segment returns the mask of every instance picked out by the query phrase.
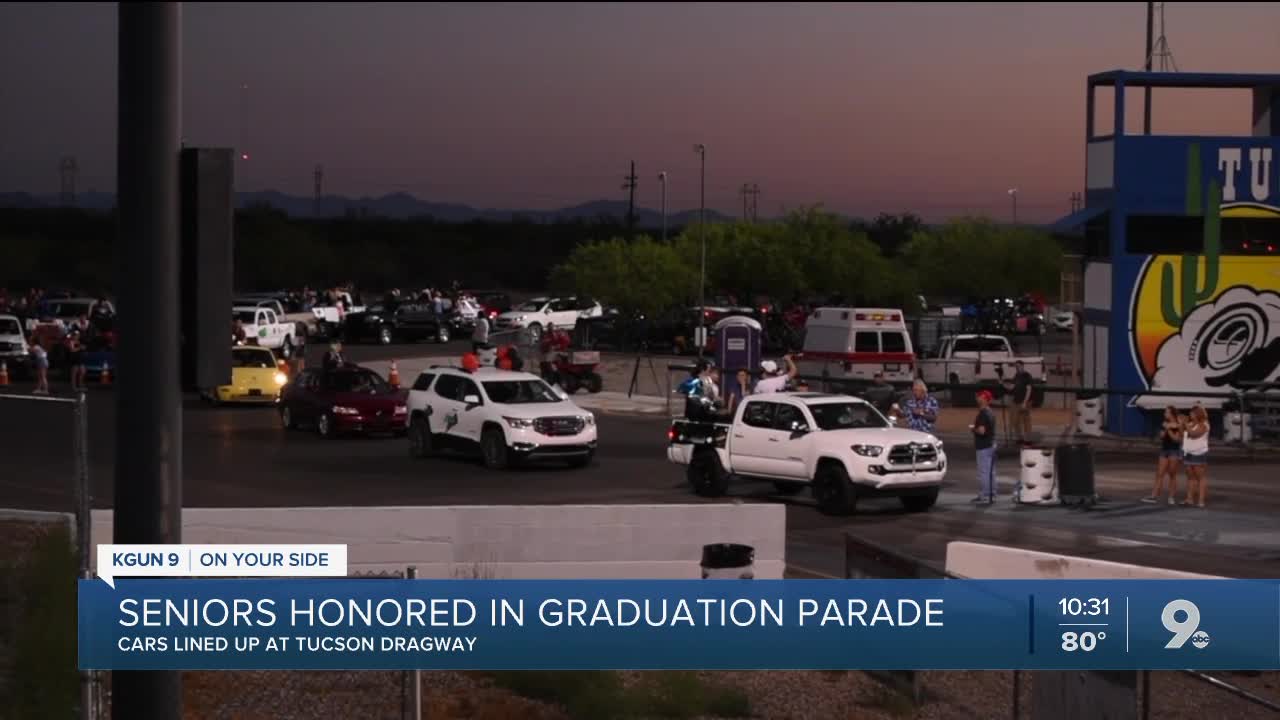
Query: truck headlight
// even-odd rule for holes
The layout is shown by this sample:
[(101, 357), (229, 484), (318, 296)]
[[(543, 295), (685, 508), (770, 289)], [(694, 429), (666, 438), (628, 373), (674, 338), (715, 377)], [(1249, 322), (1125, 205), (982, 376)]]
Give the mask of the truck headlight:
[(851, 448), (853, 452), (861, 456), (868, 457), (878, 457), (883, 451), (883, 446), (867, 445), (853, 445)]
[(503, 419), (514, 429), (530, 429), (534, 426), (534, 421), (530, 419), (508, 417), (504, 416)]
[(288, 377), (282, 372), (277, 372), (274, 376), (274, 381), (276, 385), (281, 386), (285, 385), (288, 381)]

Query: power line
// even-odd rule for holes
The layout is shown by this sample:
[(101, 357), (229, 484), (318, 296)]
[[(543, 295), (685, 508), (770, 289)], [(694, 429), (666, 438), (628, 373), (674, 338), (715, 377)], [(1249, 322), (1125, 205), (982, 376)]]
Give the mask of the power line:
[(755, 222), (758, 218), (758, 196), (760, 191), (758, 184), (752, 183), (744, 183), (739, 190), (743, 200), (743, 221)]

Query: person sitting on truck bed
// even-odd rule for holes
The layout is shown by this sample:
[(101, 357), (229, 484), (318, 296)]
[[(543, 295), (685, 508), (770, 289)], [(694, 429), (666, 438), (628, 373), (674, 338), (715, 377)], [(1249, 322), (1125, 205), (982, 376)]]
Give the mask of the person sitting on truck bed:
[(693, 420), (714, 420), (717, 416), (719, 393), (717, 382), (718, 371), (705, 360), (699, 360), (694, 366), (689, 377), (679, 385), (678, 391), (686, 397), (686, 417)]
[(768, 360), (761, 363), (763, 374), (762, 379), (757, 382), (752, 394), (761, 394), (782, 392), (786, 390), (788, 383), (798, 375), (798, 369), (789, 353), (783, 358), (787, 365), (787, 370), (780, 373), (776, 362)]

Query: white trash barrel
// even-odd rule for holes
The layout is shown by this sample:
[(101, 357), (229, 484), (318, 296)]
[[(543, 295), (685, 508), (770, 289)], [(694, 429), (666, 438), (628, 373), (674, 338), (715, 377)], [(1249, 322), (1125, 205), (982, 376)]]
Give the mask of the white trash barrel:
[(1031, 504), (1056, 501), (1057, 493), (1055, 474), (1054, 450), (1050, 448), (1028, 447), (1021, 450), (1019, 502)]
[(1246, 444), (1252, 441), (1251, 415), (1246, 413), (1230, 412), (1224, 414), (1224, 441), (1228, 443), (1235, 443)]
[(1100, 437), (1103, 433), (1103, 402), (1101, 398), (1089, 398), (1087, 399), (1077, 399), (1076, 404), (1076, 433), (1083, 436)]
[(748, 545), (728, 543), (709, 544), (703, 547), (701, 566), (703, 579), (720, 579), (749, 580), (754, 579), (754, 548)]

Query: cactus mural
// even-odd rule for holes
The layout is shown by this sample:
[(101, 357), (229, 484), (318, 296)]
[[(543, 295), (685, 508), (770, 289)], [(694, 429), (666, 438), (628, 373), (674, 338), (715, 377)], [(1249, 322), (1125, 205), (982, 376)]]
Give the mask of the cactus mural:
[[(1172, 327), (1180, 327), (1184, 318), (1200, 304), (1213, 297), (1217, 290), (1220, 276), (1221, 242), (1221, 186), (1217, 180), (1210, 181), (1207, 198), (1202, 201), (1199, 144), (1193, 144), (1188, 147), (1187, 215), (1199, 215), (1203, 207), (1203, 255), (1183, 255), (1179, 261), (1181, 268), (1181, 284), (1176, 283), (1173, 261), (1163, 262), (1161, 269), (1160, 306), (1164, 321)], [(1203, 256), (1205, 271), (1202, 283), (1200, 276), (1200, 261)]]

